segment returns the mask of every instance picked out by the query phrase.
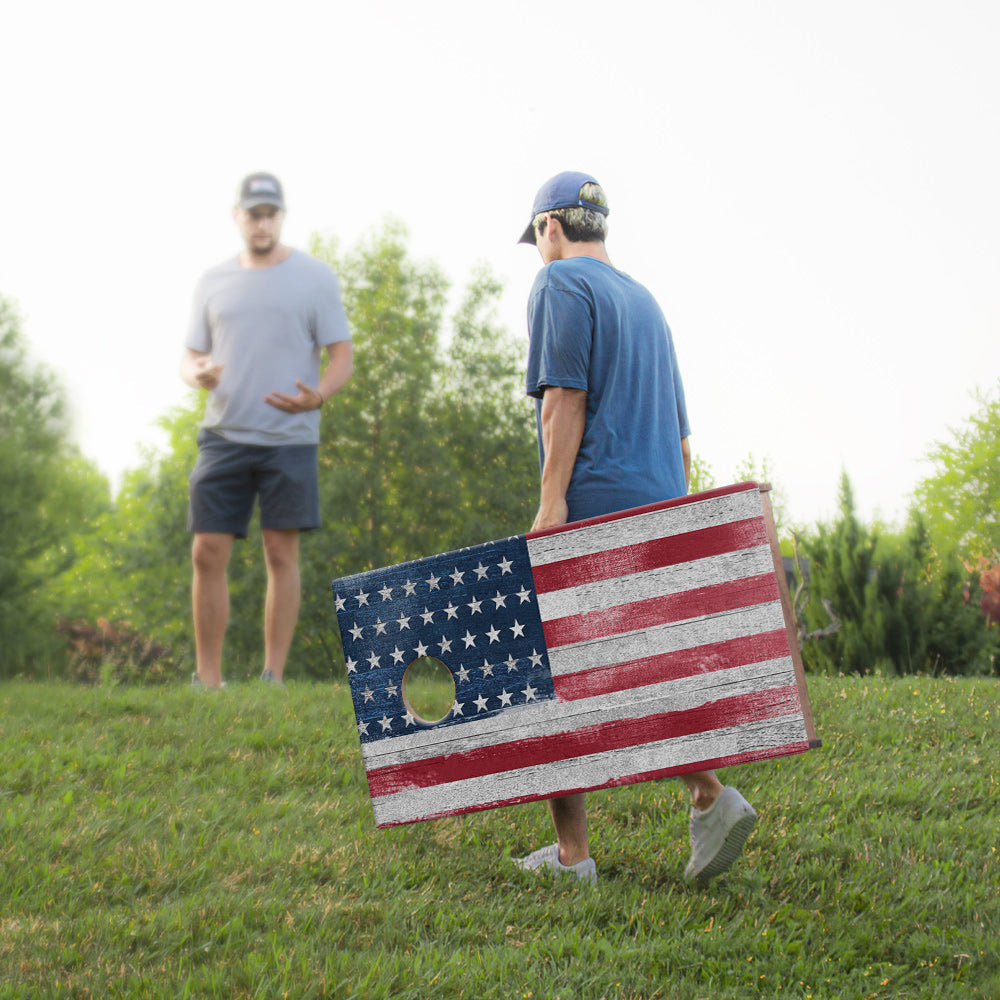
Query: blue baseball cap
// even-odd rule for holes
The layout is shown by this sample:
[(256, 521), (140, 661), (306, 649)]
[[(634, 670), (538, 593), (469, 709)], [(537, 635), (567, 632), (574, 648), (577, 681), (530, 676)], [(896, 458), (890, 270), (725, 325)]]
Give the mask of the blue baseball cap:
[(551, 178), (541, 187), (536, 195), (529, 224), (519, 239), (519, 243), (537, 244), (532, 220), (539, 214), (557, 209), (582, 206), (606, 215), (610, 214), (608, 207), (584, 200), (580, 195), (582, 187), (587, 183), (599, 184), (594, 177), (583, 172), (567, 171), (558, 174)]

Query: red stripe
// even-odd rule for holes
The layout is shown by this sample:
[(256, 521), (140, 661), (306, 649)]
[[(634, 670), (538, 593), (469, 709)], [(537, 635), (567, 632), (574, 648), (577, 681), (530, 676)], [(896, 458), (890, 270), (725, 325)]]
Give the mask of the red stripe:
[(801, 712), (797, 686), (791, 685), (710, 702), (692, 709), (613, 721), (552, 735), (540, 736), (369, 770), (367, 774), (371, 798), (415, 788), (428, 788), (451, 782), (516, 771), (525, 768), (691, 735)]
[[(610, 788), (705, 770), (713, 770), (761, 760), (766, 760), (807, 752), (811, 747), (807, 740), (752, 750), (699, 761), (616, 777), (600, 784), (563, 789), (558, 792), (559, 796)], [(520, 804), (552, 798), (553, 792), (526, 794), (474, 804), (459, 808), (426, 813), (418, 817), (377, 824), (378, 828), (386, 828), (427, 820)]]
[(668, 681), (766, 661), (790, 654), (787, 632), (784, 628), (618, 663), (602, 667), (552, 677), (556, 696), (561, 701), (573, 701)]
[(631, 603), (542, 622), (547, 648), (604, 637), (678, 621), (734, 610), (781, 599), (774, 572), (739, 580), (727, 581), (674, 594), (641, 600)]
[(715, 488), (694, 494), (690, 494), (658, 502), (577, 521), (569, 524), (527, 533), (525, 537), (531, 539), (545, 536), (565, 531), (613, 521), (655, 511), (662, 510), (699, 502), (722, 496), (753, 491), (758, 493), (763, 492), (759, 483), (754, 481), (746, 481), (741, 483)]
[(681, 534), (566, 559), (531, 568), (536, 590), (540, 594), (602, 580), (613, 579), (627, 575), (758, 546), (769, 542), (763, 518), (758, 516), (735, 522), (689, 531)]

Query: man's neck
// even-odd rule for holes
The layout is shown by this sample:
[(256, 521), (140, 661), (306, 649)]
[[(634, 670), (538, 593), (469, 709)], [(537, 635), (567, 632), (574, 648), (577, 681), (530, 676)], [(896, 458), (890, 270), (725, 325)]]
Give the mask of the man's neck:
[(562, 245), (562, 259), (567, 259), (579, 257), (591, 257), (611, 266), (611, 262), (606, 250), (604, 241), (594, 241), (578, 242), (564, 241)]
[(245, 248), (239, 255), (239, 264), (246, 269), (262, 269), (271, 267), (281, 263), (288, 258), (291, 252), (291, 248), (280, 243), (265, 254), (256, 254)]

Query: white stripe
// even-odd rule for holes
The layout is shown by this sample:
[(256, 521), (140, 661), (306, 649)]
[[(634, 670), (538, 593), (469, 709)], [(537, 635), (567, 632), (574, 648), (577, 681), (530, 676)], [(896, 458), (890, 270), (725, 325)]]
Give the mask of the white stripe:
[[(634, 631), (557, 647), (548, 651), (551, 674), (555, 677), (657, 655), (692, 649), (702, 646), (786, 628), (782, 606), (779, 600), (729, 612), (655, 626)], [(706, 662), (706, 670), (713, 668)]]
[(696, 530), (762, 516), (762, 502), (758, 488), (707, 499), (596, 524), (559, 532), (536, 538), (527, 538), (529, 556), (533, 567), (570, 558), (601, 553), (627, 545), (639, 544)]
[(671, 595), (724, 582), (740, 580), (775, 571), (770, 544), (759, 546), (622, 576), (536, 595), (542, 621), (546, 621), (624, 605), (641, 600)]
[(571, 702), (549, 701), (523, 706), (490, 718), (362, 744), (366, 770), (394, 766), (445, 755), (453, 756), (488, 747), (536, 737), (556, 737), (583, 727), (596, 726), (619, 720), (693, 709), (724, 698), (738, 697), (795, 684), (794, 666), (790, 655), (764, 662), (735, 667), (709, 674), (681, 678), (642, 688), (603, 694)]
[(373, 799), (376, 822), (381, 825), (431, 818), (493, 802), (501, 803), (524, 796), (551, 796), (570, 789), (595, 787), (611, 781), (624, 785), (633, 776), (667, 768), (687, 767), (694, 771), (700, 763), (723, 757), (792, 745), (807, 739), (802, 714), (796, 713), (782, 718), (753, 722), (708, 733), (699, 733), (636, 747), (629, 747), (555, 763), (534, 766), (511, 772), (468, 779), (428, 788), (410, 789)]

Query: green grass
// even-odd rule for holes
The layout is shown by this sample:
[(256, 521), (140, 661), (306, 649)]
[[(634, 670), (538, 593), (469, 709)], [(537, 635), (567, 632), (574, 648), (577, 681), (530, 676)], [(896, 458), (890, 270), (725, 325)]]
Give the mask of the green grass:
[(589, 889), (518, 871), (507, 860), (551, 840), (545, 808), (538, 804), (380, 831), (375, 830), (346, 688), (291, 683), (286, 694), (254, 684), (232, 685), (221, 695), (178, 689), (96, 689), (12, 683), (0, 687), (0, 998), (294, 998), (720, 998), (994, 998), (1000, 995), (1000, 912), (997, 681), (812, 677), (809, 687), (823, 749), (727, 772), (762, 816), (743, 861), (707, 891), (692, 891), (680, 879), (687, 856), (685, 803), (680, 782), (637, 785), (591, 797), (591, 837), (602, 881)]

